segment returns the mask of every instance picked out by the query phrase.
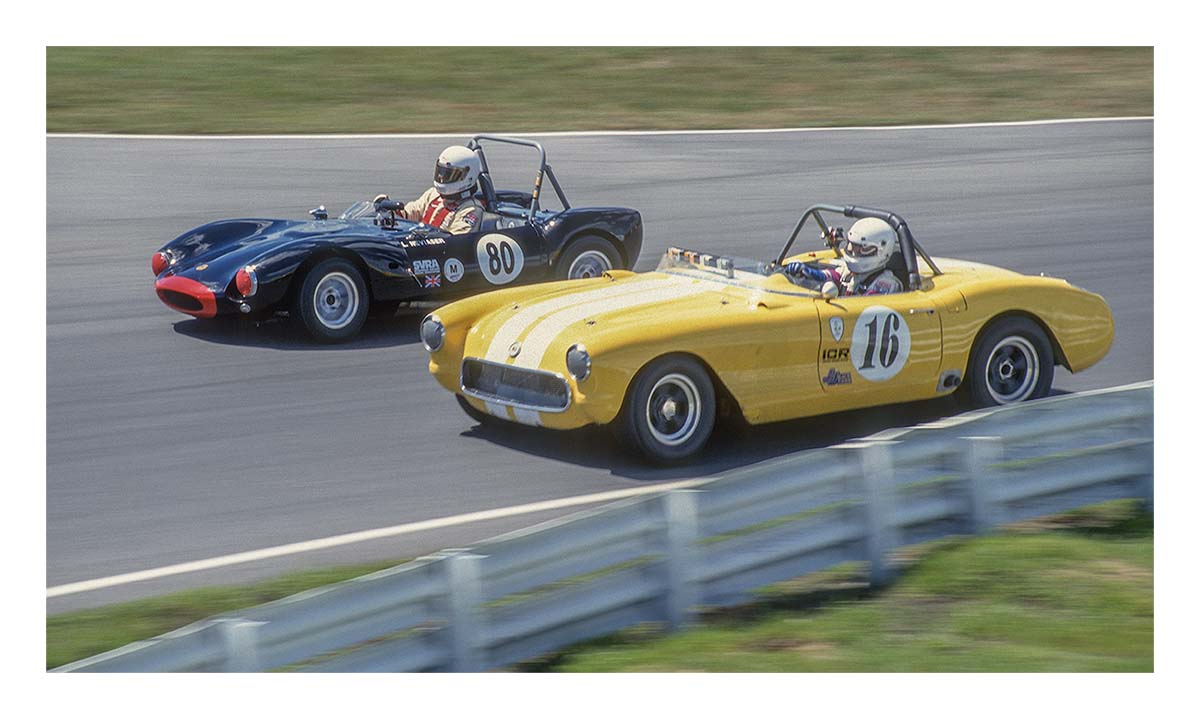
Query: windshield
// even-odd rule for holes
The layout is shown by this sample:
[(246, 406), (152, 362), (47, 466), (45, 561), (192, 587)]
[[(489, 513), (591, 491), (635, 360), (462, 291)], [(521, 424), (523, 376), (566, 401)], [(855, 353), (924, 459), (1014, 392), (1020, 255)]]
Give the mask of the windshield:
[(765, 263), (752, 259), (723, 256), (672, 247), (662, 257), (656, 269), (660, 271), (676, 268), (683, 268), (709, 270), (717, 274), (732, 278), (737, 271), (761, 275), (770, 274)]
[(360, 201), (354, 203), (343, 212), (338, 218), (342, 220), (349, 220), (370, 218), (374, 218), (375, 214), (374, 204), (369, 201)]

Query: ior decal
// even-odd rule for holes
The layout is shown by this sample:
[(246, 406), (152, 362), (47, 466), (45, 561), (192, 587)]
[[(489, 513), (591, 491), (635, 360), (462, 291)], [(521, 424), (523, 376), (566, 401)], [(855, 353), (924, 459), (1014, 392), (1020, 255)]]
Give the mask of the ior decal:
[(484, 236), (479, 239), (476, 247), (478, 264), (481, 272), (489, 283), (497, 285), (507, 284), (512, 281), (521, 273), (524, 263), (524, 256), (520, 245), (513, 239), (505, 235), (493, 233)]
[(851, 339), (850, 358), (859, 375), (868, 381), (877, 382), (889, 380), (903, 369), (909, 356), (911, 344), (910, 332), (907, 324), (898, 312), (886, 307), (877, 305), (865, 309), (855, 323)]
[(462, 262), (456, 258), (449, 258), (445, 261), (444, 268), (445, 277), (449, 282), (454, 283), (458, 282), (464, 275), (464, 266)]

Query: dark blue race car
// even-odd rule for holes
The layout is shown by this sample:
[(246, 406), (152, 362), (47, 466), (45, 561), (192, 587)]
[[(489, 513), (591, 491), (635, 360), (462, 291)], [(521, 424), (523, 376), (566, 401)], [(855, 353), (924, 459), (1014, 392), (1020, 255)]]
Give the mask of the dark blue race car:
[[(479, 135), (468, 144), (482, 162), (477, 197), (486, 209), (478, 231), (456, 235), (396, 216), (394, 202), (357, 202), (336, 219), (329, 219), (322, 206), (310, 212), (312, 220), (250, 219), (221, 220), (190, 230), (161, 248), (151, 259), (157, 295), (170, 308), (202, 319), (226, 315), (260, 317), (283, 311), (298, 319), (316, 341), (337, 343), (358, 333), (370, 310), (394, 311), (401, 302), (442, 301), (499, 287), (550, 280), (593, 277), (613, 268), (632, 268), (642, 247), (642, 218), (636, 210), (613, 207), (571, 208), (539, 143), (524, 139)], [(532, 147), (540, 153), (540, 163), (532, 193), (494, 189), (482, 145), (485, 140)], [(550, 181), (563, 210), (541, 209), (539, 198), (543, 178)]]

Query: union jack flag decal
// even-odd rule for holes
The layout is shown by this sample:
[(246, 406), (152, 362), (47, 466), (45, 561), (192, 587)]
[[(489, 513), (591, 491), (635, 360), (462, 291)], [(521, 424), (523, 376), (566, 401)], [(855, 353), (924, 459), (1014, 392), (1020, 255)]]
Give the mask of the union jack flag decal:
[(441, 284), (441, 276), (439, 272), (438, 274), (429, 274), (424, 277), (424, 288), (440, 288)]

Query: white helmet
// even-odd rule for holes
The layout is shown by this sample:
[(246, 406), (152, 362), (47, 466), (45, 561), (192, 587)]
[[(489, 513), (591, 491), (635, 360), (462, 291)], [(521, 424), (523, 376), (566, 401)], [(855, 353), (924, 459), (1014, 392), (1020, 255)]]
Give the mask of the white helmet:
[(463, 146), (458, 145), (448, 147), (439, 155), (435, 169), (434, 186), (440, 195), (452, 197), (465, 193), (477, 183), (481, 168), (481, 162), (475, 152)]
[(856, 274), (866, 274), (882, 269), (897, 250), (899, 244), (897, 235), (890, 225), (881, 219), (873, 218), (864, 218), (855, 222), (848, 231), (844, 259), (849, 270)]

